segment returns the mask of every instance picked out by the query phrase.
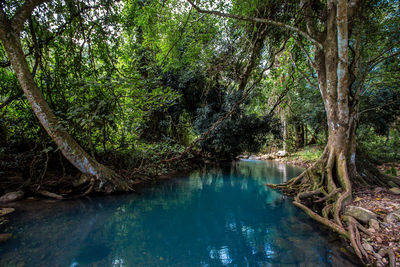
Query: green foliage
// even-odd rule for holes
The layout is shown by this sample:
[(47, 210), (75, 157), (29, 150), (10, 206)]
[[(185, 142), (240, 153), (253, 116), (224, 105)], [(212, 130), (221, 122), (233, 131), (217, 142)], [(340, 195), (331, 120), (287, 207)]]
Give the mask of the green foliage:
[[(202, 141), (200, 145), (203, 150), (210, 152), (215, 156), (222, 158), (231, 158), (245, 151), (250, 152), (258, 152), (265, 143), (267, 139), (267, 134), (272, 132), (275, 136), (279, 135), (279, 123), (276, 119), (269, 117), (259, 117), (253, 114), (246, 114), (241, 108), (228, 120), (223, 121), (210, 135), (206, 140)], [(228, 95), (222, 96), (222, 102), (212, 102), (197, 111), (197, 116), (194, 125), (197, 132), (201, 133), (209, 129), (213, 123), (225, 114), (225, 112), (229, 111), (233, 103), (239, 99), (241, 95), (240, 92), (235, 95)]]
[(390, 130), (386, 136), (378, 135), (373, 129), (369, 128), (363, 128), (359, 129), (359, 142), (361, 146), (362, 151), (368, 155), (371, 158), (379, 162), (395, 162), (400, 160), (400, 149), (399, 151), (400, 143), (400, 133), (398, 127)]
[[(279, 27), (266, 27), (259, 23), (252, 23), (201, 14), (191, 7), (187, 1), (174, 0), (162, 1), (143, 0), (107, 1), (98, 0), (62, 1), (56, 0), (39, 6), (25, 25), (21, 37), (27, 60), (35, 75), (35, 80), (49, 105), (69, 133), (91, 154), (106, 161), (110, 153), (121, 160), (127, 166), (138, 166), (176, 155), (214, 124), (244, 93), (238, 89), (248, 66), (252, 68), (244, 91), (254, 83), (254, 88), (248, 100), (198, 147), (219, 157), (231, 157), (244, 151), (256, 152), (269, 146), (282, 146), (282, 135), (283, 120), (287, 122), (288, 137), (286, 143), (288, 151), (295, 149), (296, 125), (302, 125), (308, 134), (305, 143), (325, 143), (327, 134), (326, 115), (319, 91), (315, 71), (310, 67), (305, 51), (313, 58), (314, 52), (310, 43), (304, 41), (301, 49), (294, 38), (302, 39)], [(392, 56), (376, 65), (365, 78), (360, 104), (360, 126), (357, 133), (362, 147), (376, 159), (398, 161), (400, 101), (398, 56)], [(366, 62), (384, 50), (387, 57), (398, 51), (400, 14), (397, 1), (367, 2), (364, 21), (351, 30), (362, 42), (363, 48), (359, 56)], [(12, 101), (0, 110), (0, 144), (4, 153), (8, 150), (36, 149), (40, 155), (44, 153), (52, 154), (50, 140), (34, 115), (24, 96)], [(263, 17), (303, 27), (305, 22), (297, 16), (301, 5), (296, 1), (235, 1), (198, 1), (202, 7), (243, 15)], [(0, 68), (0, 104), (22, 91), (10, 67)], [(321, 152), (308, 149), (296, 155), (307, 160), (315, 160)], [(254, 42), (262, 32), (263, 38), (253, 63), (249, 65)], [(4, 1), (5, 13), (10, 14), (23, 1)], [(352, 85), (353, 95), (361, 76), (368, 70), (361, 63), (356, 81)], [(1, 66), (7, 66), (7, 58), (2, 45), (0, 51)], [(274, 49), (281, 47), (285, 40), (286, 46), (277, 56), (273, 54)], [(274, 60), (273, 68), (260, 74)], [(323, 3), (313, 6), (314, 10), (321, 10)]]
[(313, 147), (308, 146), (303, 149), (290, 154), (289, 158), (299, 158), (304, 161), (307, 162), (313, 162), (317, 161), (322, 154), (323, 151), (317, 146), (311, 146)]

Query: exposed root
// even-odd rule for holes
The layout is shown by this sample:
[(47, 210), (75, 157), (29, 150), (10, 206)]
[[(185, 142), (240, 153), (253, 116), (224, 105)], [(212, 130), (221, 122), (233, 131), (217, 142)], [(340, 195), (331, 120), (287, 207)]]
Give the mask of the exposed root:
[(315, 220), (327, 226), (339, 234), (344, 237), (349, 238), (349, 233), (343, 228), (339, 226), (330, 220), (323, 217), (312, 211), (311, 209), (304, 205), (298, 202), (294, 201), (293, 204), (305, 211), (307, 215), (308, 215)]
[(369, 261), (368, 260), (369, 256), (367, 252), (365, 250), (361, 243), (360, 236), (358, 229), (359, 226), (363, 227), (352, 217), (350, 216), (345, 216), (346, 219), (348, 223), (348, 228), (350, 235), (350, 240), (351, 244), (354, 249), (356, 254), (364, 264)]
[(324, 197), (318, 199), (313, 202), (317, 203), (321, 202), (326, 201), (332, 198), (337, 194), (341, 192), (343, 190), (340, 188), (336, 188), (336, 189), (332, 191), (332, 192), (328, 194)]
[(388, 255), (389, 261), (389, 266), (391, 267), (395, 267), (396, 265), (396, 261), (394, 252), (391, 250), (387, 249), (386, 251), (386, 255)]
[(316, 189), (318, 190), (303, 192), (299, 193), (296, 197), (296, 200), (299, 201), (302, 199), (311, 197), (317, 195), (321, 194), (323, 192), (319, 189)]
[(92, 191), (94, 187), (95, 183), (94, 179), (91, 179), (90, 181), (90, 185), (88, 189), (83, 193), (72, 197), (72, 199), (80, 198), (87, 195), (92, 192)]
[(98, 174), (95, 176), (96, 180), (96, 185), (94, 189), (95, 191), (104, 192), (125, 192), (134, 191), (134, 189), (130, 187), (128, 179), (125, 179), (121, 176), (112, 170), (108, 168), (103, 165), (99, 164), (98, 169)]
[(350, 240), (351, 244), (354, 249), (357, 256), (361, 259), (363, 258), (361, 251), (361, 247), (363, 247), (359, 245), (360, 241), (356, 239), (356, 233), (355, 235), (356, 227), (355, 228), (354, 224), (350, 223), (348, 227), (350, 235)]
[(54, 193), (44, 190), (39, 190), (37, 193), (40, 195), (51, 198), (59, 200), (63, 200), (64, 198), (64, 197), (58, 194)]
[[(300, 208), (312, 218), (328, 227), (349, 241), (359, 259), (365, 264), (370, 264), (375, 260), (373, 255), (369, 254), (362, 245), (360, 238), (360, 230), (370, 236), (372, 234), (353, 217), (342, 215), (344, 206), (352, 200), (352, 185), (358, 185), (367, 183), (371, 186), (385, 184), (389, 181), (397, 180), (392, 177), (387, 177), (382, 181), (376, 177), (382, 178), (377, 171), (375, 173), (373, 168), (369, 168), (358, 175), (355, 161), (346, 157), (345, 153), (336, 151), (334, 147), (328, 145), (319, 160), (312, 166), (304, 171), (297, 177), (281, 185), (268, 185), (269, 187), (281, 190), (283, 193), (295, 196), (293, 204)], [(366, 171), (371, 174), (375, 175), (366, 178)], [(387, 254), (390, 260), (391, 255)], [(363, 165), (367, 164), (363, 161)]]

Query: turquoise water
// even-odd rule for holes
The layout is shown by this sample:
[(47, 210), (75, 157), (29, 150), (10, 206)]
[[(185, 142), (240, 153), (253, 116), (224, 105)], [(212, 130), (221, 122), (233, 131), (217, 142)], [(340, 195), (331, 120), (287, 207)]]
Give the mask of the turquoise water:
[(32, 201), (24, 203), (23, 209), (19, 208), (6, 230), (14, 233), (14, 239), (7, 243), (0, 245), (0, 266), (260, 266), (353, 266), (351, 262), (341, 251), (339, 245), (302, 212), (291, 204), (291, 200), (279, 193), (266, 187), (264, 183), (280, 183), (301, 173), (299, 169), (287, 165), (270, 162), (252, 161), (241, 161), (221, 168), (204, 168), (184, 177), (164, 182), (151, 187), (141, 189), (138, 194), (88, 198), (79, 200), (50, 203)]

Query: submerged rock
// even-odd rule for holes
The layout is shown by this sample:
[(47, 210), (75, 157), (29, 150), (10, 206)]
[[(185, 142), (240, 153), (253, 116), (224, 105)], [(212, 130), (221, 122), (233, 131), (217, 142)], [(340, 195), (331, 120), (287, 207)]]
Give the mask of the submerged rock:
[(369, 220), (373, 219), (376, 220), (377, 218), (376, 214), (372, 212), (367, 209), (361, 207), (353, 206), (347, 206), (345, 210), (345, 215), (351, 216), (362, 222), (366, 224), (368, 224)]
[(7, 193), (0, 197), (0, 203), (7, 203), (15, 201), (17, 201), (23, 198), (25, 194), (23, 191), (14, 191), (16, 192), (11, 192)]

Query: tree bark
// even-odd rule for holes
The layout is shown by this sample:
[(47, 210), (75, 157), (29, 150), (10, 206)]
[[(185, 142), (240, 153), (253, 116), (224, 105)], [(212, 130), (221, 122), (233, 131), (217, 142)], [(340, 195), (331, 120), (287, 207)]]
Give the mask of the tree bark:
[(109, 191), (125, 191), (129, 190), (128, 182), (114, 172), (98, 162), (88, 155), (68, 133), (56, 117), (48, 105), (36, 84), (31, 73), (22, 48), (19, 33), (10, 28), (4, 27), (4, 16), (2, 18), (0, 37), (15, 73), (24, 92), (35, 114), (44, 128), (59, 148), (65, 157), (79, 170), (85, 174), (95, 177), (98, 182), (98, 189)]
[(304, 126), (302, 122), (300, 121), (296, 121), (294, 124), (295, 131), (295, 135), (296, 139), (295, 140), (295, 145), (296, 149), (298, 149), (303, 148), (305, 143), (304, 140)]

